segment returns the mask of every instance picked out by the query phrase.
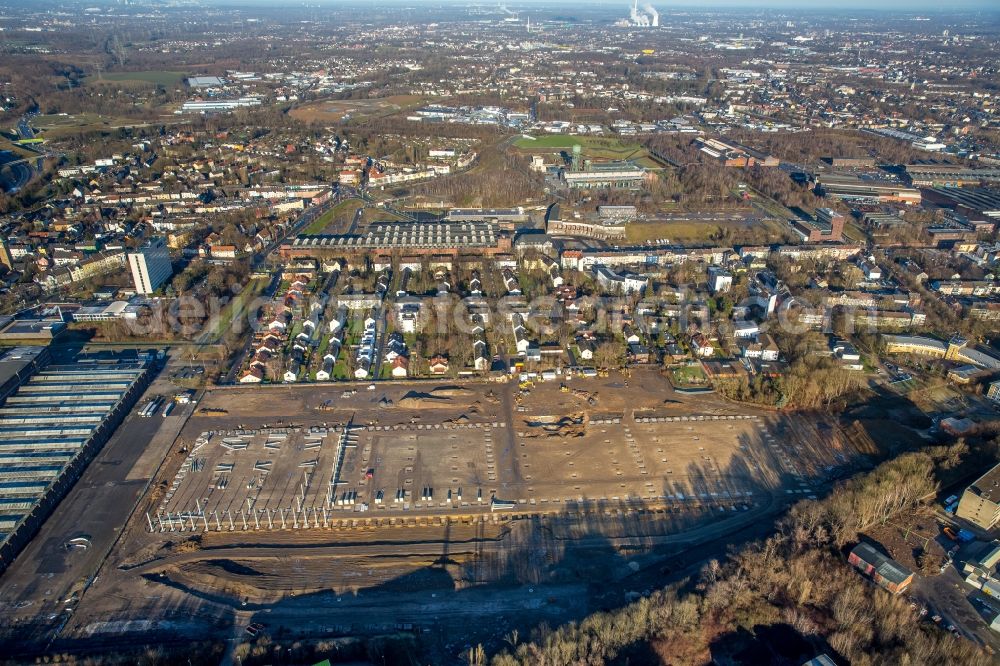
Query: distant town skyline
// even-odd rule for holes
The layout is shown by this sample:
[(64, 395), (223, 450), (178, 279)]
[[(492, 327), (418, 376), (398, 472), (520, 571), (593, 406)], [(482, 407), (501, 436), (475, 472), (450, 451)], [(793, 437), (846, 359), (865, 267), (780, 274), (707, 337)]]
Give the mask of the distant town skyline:
[[(672, 0), (650, 3), (666, 11), (675, 8), (692, 8), (705, 7), (709, 8), (728, 7), (752, 9), (757, 8), (774, 8), (799, 10), (805, 13), (810, 12), (846, 9), (876, 11), (891, 11), (910, 10), (924, 12), (946, 13), (953, 10), (988, 9), (1000, 11), (1000, 4), (994, 0), (955, 0), (946, 4), (931, 0), (887, 0), (874, 4), (868, 0), (830, 0), (821, 6), (804, 5), (798, 0)], [(580, 5), (580, 0), (513, 0), (504, 4), (514, 8), (527, 5)], [(629, 6), (633, 3), (624, 0), (610, 3), (605, 0), (582, 0), (582, 4), (599, 4), (612, 11), (619, 6)], [(202, 0), (207, 4), (254, 4), (258, 2), (266, 4), (266, 0)], [(400, 4), (412, 5), (425, 3), (435, 5), (443, 4), (438, 0), (399, 0)], [(445, 4), (468, 5), (479, 4), (466, 0), (445, 0)], [(322, 4), (351, 4), (351, 0), (318, 0)]]
[[(875, 4), (867, 0), (831, 0), (821, 6), (804, 5), (798, 0), (672, 0), (668, 2), (652, 2), (663, 14), (673, 9), (765, 9), (790, 10), (804, 13), (828, 13), (840, 11), (862, 11), (867, 13), (894, 12), (924, 13), (938, 15), (959, 11), (990, 11), (1000, 13), (1000, 4), (993, 0), (956, 0), (945, 5), (933, 0), (888, 0)], [(625, 1), (609, 3), (602, 0), (534, 0), (513, 0), (505, 4), (514, 9), (529, 7), (600, 5), (612, 13), (633, 3)], [(453, 4), (457, 6), (470, 6), (478, 4), (464, 0), (386, 0), (382, 5), (403, 5), (410, 7), (426, 4), (430, 7), (439, 7), (443, 4)], [(239, 6), (272, 5), (267, 0), (198, 0), (205, 6)], [(351, 5), (360, 4), (354, 0), (313, 0), (309, 2), (293, 3), (291, 7)]]
[(671, 7), (724, 7), (796, 9), (804, 12), (815, 11), (860, 10), (877, 11), (894, 11), (909, 10), (923, 12), (945, 13), (956, 10), (980, 9), (985, 10), (1000, 10), (1000, 5), (992, 0), (957, 0), (946, 5), (932, 0), (886, 0), (877, 4), (864, 0), (830, 0), (821, 7), (811, 6), (804, 6), (796, 0), (704, 0), (697, 2), (683, 0), (679, 2), (662, 3), (665, 10)]

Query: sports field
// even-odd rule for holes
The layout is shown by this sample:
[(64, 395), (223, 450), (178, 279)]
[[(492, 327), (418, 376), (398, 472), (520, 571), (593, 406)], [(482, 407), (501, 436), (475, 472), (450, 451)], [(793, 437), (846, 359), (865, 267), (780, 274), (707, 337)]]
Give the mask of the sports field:
[(601, 137), (562, 135), (543, 135), (532, 138), (523, 137), (514, 142), (513, 146), (517, 149), (523, 151), (571, 151), (574, 145), (581, 145), (581, 152), (586, 157), (601, 159), (636, 159), (646, 157), (648, 153), (637, 143), (624, 143), (618, 139)]
[(512, 144), (513, 149), (524, 154), (571, 152), (574, 146), (580, 145), (583, 158), (601, 161), (623, 161), (627, 160), (647, 169), (659, 169), (664, 166), (647, 152), (639, 143), (625, 142), (613, 137), (604, 137), (561, 135), (542, 135), (534, 138), (521, 137)]

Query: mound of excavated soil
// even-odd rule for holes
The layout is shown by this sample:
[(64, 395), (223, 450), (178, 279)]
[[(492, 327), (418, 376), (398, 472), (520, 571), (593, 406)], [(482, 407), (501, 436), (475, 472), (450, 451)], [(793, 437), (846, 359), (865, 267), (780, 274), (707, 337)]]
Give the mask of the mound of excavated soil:
[(410, 391), (395, 404), (399, 407), (409, 409), (417, 409), (443, 407), (452, 405), (452, 398), (463, 397), (472, 393), (467, 388), (454, 387), (439, 387), (428, 392)]
[(448, 398), (461, 397), (471, 394), (470, 390), (460, 386), (443, 386), (432, 390), (429, 395), (437, 398), (444, 397)]

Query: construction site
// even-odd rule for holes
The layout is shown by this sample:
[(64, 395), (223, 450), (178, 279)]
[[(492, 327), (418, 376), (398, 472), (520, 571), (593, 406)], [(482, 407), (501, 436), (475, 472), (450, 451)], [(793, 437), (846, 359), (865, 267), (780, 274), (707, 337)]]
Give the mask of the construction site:
[[(824, 470), (847, 464), (856, 453), (849, 445), (817, 430), (801, 433), (804, 442), (829, 441), (822, 460), (802, 456), (802, 444), (774, 434), (786, 429), (784, 422), (702, 400), (628, 410), (616, 400), (599, 398), (601, 393), (552, 384), (499, 391), (482, 385), (436, 387), (428, 391), (384, 385), (373, 391), (341, 392), (310, 410), (328, 421), (290, 424), (250, 423), (245, 416), (234, 429), (199, 431), (197, 413), (183, 434), (191, 444), (159, 504), (147, 514), (147, 528), (154, 532), (186, 532), (309, 529), (426, 517), (505, 513), (561, 513), (600, 503), (671, 507), (679, 511), (735, 512), (752, 510), (770, 493), (808, 494)], [(218, 402), (242, 403), (239, 390), (210, 394), (202, 403), (202, 413), (236, 416), (233, 406), (217, 407)], [(285, 413), (309, 414), (308, 403), (324, 397), (317, 391), (287, 393), (270, 391), (277, 403), (289, 399), (305, 402)]]
[[(369, 635), (409, 626), (448, 634), (449, 624), (467, 631), (466, 618), (488, 606), (497, 622), (474, 630), (482, 640), (499, 640), (502, 631), (570, 620), (663, 578), (663, 572), (693, 568), (738, 533), (752, 538), (791, 503), (822, 491), (833, 480), (868, 465), (879, 452), (862, 428), (845, 427), (831, 419), (755, 411), (711, 395), (675, 392), (665, 377), (653, 369), (627, 379), (619, 375), (532, 384), (395, 382), (324, 387), (222, 388), (206, 392), (190, 411), (134, 513), (60, 632), (60, 639), (115, 640), (122, 635), (212, 639), (257, 622), (294, 635)], [(13, 624), (38, 621), (38, 607), (12, 612)], [(613, 589), (592, 585), (597, 580), (617, 582)]]
[[(746, 510), (768, 476), (761, 461), (750, 457), (749, 441), (762, 438), (760, 418), (747, 415), (669, 417), (628, 427), (616, 416), (585, 423), (585, 417), (535, 417), (525, 421), (515, 436), (517, 447), (511, 466), (498, 469), (496, 432), (501, 429), (493, 423), (396, 425), (388, 427), (339, 425), (332, 428), (275, 429), (201, 433), (159, 507), (149, 518), (149, 528), (164, 531), (246, 530), (330, 527), (331, 522), (358, 515), (392, 516), (508, 510), (555, 511), (592, 500), (710, 504), (734, 510)], [(718, 450), (721, 437), (733, 439), (733, 451)]]

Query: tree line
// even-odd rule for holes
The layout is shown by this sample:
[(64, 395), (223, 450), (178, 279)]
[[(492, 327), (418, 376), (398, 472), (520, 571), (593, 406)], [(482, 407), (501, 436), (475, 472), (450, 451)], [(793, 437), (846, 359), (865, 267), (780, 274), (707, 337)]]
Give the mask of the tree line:
[[(597, 613), (554, 630), (542, 625), (523, 643), (515, 633), (507, 637), (510, 647), (488, 661), (483, 650), (469, 650), (469, 663), (499, 666), (628, 663), (701, 664), (734, 657), (733, 652), (755, 636), (780, 627), (791, 637), (781, 645), (766, 641), (757, 642), (773, 662), (799, 663), (824, 652), (857, 666), (882, 664), (973, 665), (993, 663), (990, 657), (971, 642), (958, 639), (913, 613), (907, 601), (869, 583), (845, 561), (844, 547), (857, 541), (860, 531), (920, 506), (924, 498), (938, 489), (932, 473), (951, 453), (946, 446), (905, 454), (837, 488), (825, 500), (800, 502), (779, 525), (775, 535), (740, 549), (723, 562), (710, 561), (695, 580), (673, 584), (619, 610)], [(799, 654), (773, 654), (782, 650), (798, 650)]]

